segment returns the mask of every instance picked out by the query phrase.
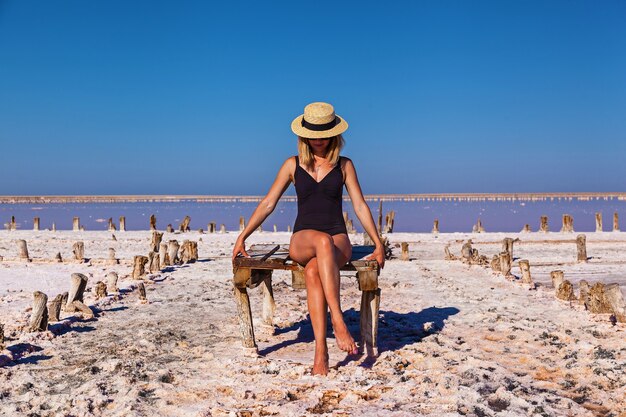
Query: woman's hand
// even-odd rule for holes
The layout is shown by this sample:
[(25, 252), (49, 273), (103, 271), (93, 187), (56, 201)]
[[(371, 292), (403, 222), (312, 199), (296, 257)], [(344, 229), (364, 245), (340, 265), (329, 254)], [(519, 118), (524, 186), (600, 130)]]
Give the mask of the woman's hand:
[(235, 243), (233, 250), (232, 258), (233, 262), (235, 258), (240, 254), (246, 257), (249, 257), (248, 253), (246, 252), (244, 239), (240, 235)]
[(385, 259), (385, 253), (383, 245), (379, 245), (375, 247), (374, 251), (370, 256), (365, 259), (370, 260), (376, 260), (378, 263), (381, 269), (384, 267)]

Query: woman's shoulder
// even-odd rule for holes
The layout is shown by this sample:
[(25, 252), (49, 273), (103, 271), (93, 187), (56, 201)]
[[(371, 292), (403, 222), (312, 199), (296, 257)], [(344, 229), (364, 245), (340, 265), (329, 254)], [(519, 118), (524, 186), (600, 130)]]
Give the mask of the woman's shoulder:
[(342, 155), (341, 157), (340, 155), (340, 161), (339, 161), (342, 168), (343, 168), (348, 164), (353, 165), (352, 161), (351, 159), (347, 157)]

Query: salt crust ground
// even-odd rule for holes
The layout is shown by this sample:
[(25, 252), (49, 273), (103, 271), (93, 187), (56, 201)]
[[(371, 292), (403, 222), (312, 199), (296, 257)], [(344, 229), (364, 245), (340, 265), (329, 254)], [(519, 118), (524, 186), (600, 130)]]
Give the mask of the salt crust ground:
[[(409, 241), (411, 261), (389, 260), (380, 277), (382, 296), (379, 333), (381, 354), (377, 358), (347, 357), (336, 348), (330, 332), (332, 373), (326, 378), (310, 376), (313, 347), (311, 327), (307, 319), (305, 292), (291, 290), (289, 273), (274, 272), (274, 288), (277, 305), (276, 325), (272, 329), (255, 323), (260, 356), (253, 359), (242, 355), (235, 306), (232, 298), (230, 252), (237, 234), (166, 234), (164, 239), (199, 240), (200, 262), (167, 270), (151, 278), (157, 282), (147, 285), (149, 304), (140, 304), (130, 275), (132, 255), (148, 253), (149, 232), (117, 232), (115, 242), (109, 232), (60, 232), (1, 231), (0, 256), (16, 258), (16, 239), (27, 239), (33, 263), (0, 262), (0, 322), (5, 323), (6, 347), (0, 354), (0, 416), (261, 416), (265, 415), (480, 416), (626, 416), (626, 325), (612, 326), (606, 316), (596, 316), (553, 299), (549, 271), (562, 268), (567, 279), (626, 283), (626, 233), (587, 233), (589, 264), (575, 264), (575, 244), (558, 242), (575, 236), (560, 234), (389, 234), (392, 244)], [(96, 302), (89, 291), (85, 299), (98, 313), (94, 320), (83, 320), (77, 315), (66, 316), (44, 333), (27, 333), (19, 329), (28, 323), (33, 290), (45, 291), (51, 298), (68, 289), (70, 273), (79, 272), (89, 275), (89, 288), (113, 269), (120, 274), (121, 298)], [(457, 255), (464, 239), (472, 238), (480, 252), (490, 256), (500, 251), (499, 241), (506, 236), (521, 238), (513, 257), (530, 259), (533, 278), (542, 285), (534, 291), (480, 267), (442, 260), (446, 242)], [(342, 302), (350, 329), (358, 337), (359, 294), (353, 274), (342, 277)], [(95, 259), (87, 264), (40, 263), (60, 252), (69, 260), (73, 241), (85, 241), (86, 257)], [(255, 233), (247, 243), (288, 243), (289, 233)], [(115, 248), (123, 263), (115, 266), (100, 265), (95, 258), (105, 258), (109, 247)], [(260, 317), (261, 298), (259, 289), (250, 291), (254, 317)], [(361, 236), (353, 236), (353, 243), (361, 243)]]

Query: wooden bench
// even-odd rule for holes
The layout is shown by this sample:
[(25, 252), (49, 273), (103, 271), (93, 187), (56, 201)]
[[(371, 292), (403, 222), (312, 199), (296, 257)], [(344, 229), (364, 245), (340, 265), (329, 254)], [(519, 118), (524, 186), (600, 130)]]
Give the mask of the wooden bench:
[[(237, 257), (233, 262), (233, 272), (234, 294), (238, 310), (238, 314), (243, 346), (249, 355), (257, 352), (249, 298), (247, 292), (247, 288), (254, 288), (261, 285), (263, 292), (263, 300), (262, 319), (265, 324), (273, 326), (273, 318), (275, 307), (272, 286), (272, 270), (292, 270), (292, 288), (297, 289), (305, 289), (304, 268), (289, 258), (289, 245), (279, 245), (275, 244), (263, 245), (256, 244), (251, 246), (247, 251), (250, 257)], [(356, 271), (358, 286), (362, 293), (360, 315), (360, 350), (371, 356), (377, 355), (377, 333), (380, 296), (380, 290), (378, 286), (378, 277), (380, 269), (377, 261), (363, 259), (373, 252), (374, 246), (353, 246), (352, 258), (340, 271)]]

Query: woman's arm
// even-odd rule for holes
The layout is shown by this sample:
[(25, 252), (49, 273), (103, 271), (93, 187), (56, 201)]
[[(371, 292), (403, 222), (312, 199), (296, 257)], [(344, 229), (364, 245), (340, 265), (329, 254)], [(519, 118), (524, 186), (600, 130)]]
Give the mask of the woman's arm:
[(233, 259), (240, 254), (248, 256), (245, 247), (245, 241), (263, 222), (274, 210), (278, 201), (289, 185), (292, 180), (291, 175), (295, 168), (295, 159), (291, 157), (284, 162), (267, 194), (258, 205), (250, 218), (248, 223), (237, 239), (233, 249)]
[(367, 259), (373, 259), (377, 260), (381, 268), (384, 266), (385, 259), (384, 252), (384, 248), (380, 239), (370, 210), (363, 196), (354, 166), (351, 160), (346, 158), (347, 160), (344, 167), (345, 173), (345, 184), (353, 206), (355, 213), (363, 227), (375, 244), (375, 248), (374, 253)]

